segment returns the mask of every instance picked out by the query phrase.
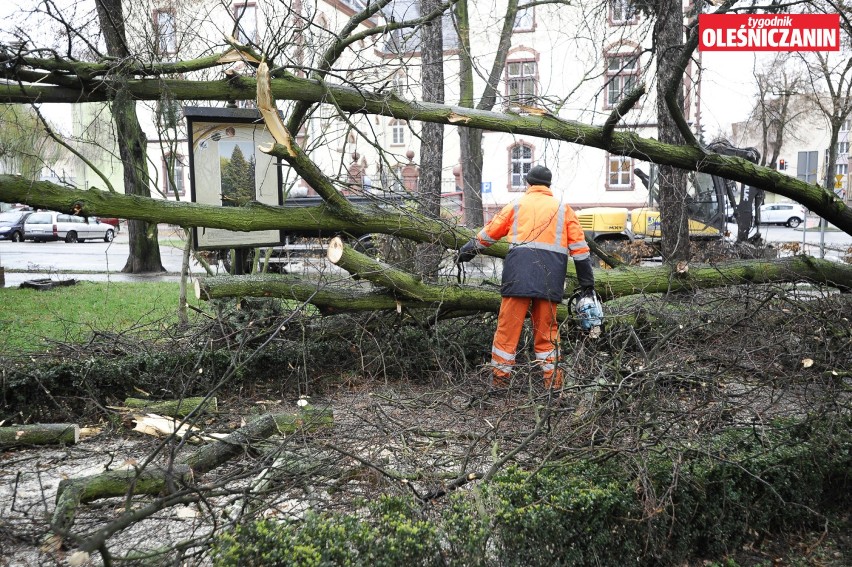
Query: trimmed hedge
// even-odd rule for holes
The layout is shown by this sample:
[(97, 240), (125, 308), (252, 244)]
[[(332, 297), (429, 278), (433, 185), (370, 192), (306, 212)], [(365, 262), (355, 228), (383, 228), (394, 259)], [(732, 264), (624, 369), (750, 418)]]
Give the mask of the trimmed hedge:
[[(293, 323), (261, 351), (254, 353), (255, 346), (246, 346), (242, 352), (231, 352), (224, 348), (226, 343), (213, 341), (213, 346), (184, 346), (176, 341), (162, 345), (142, 344), (132, 352), (96, 352), (81, 358), (42, 358), (30, 360), (0, 360), (5, 370), (0, 390), (0, 419), (20, 419), (21, 415), (43, 420), (72, 419), (124, 399), (138, 388), (154, 393), (157, 397), (176, 397), (206, 394), (236, 361), (241, 364), (225, 386), (225, 393), (263, 385), (273, 385), (285, 392), (304, 384), (306, 375), (315, 392), (345, 374), (357, 373), (387, 379), (429, 379), (430, 372), (460, 371), (481, 361), (483, 352), (489, 352), (492, 329), (485, 325), (471, 325), (465, 320), (448, 321), (430, 331), (411, 325), (397, 325), (394, 316), (368, 320), (363, 317), (349, 316), (311, 322), (306, 327)], [(261, 342), (237, 337), (236, 330), (229, 344)], [(262, 325), (245, 325), (247, 329), (269, 328), (268, 320)], [(81, 407), (80, 398), (93, 400), (88, 407)], [(267, 331), (258, 331), (254, 336), (266, 337)]]
[(441, 565), (436, 527), (415, 514), (404, 500), (385, 497), (368, 506), (368, 516), (363, 520), (350, 515), (308, 513), (296, 529), (288, 529), (288, 525), (269, 520), (262, 520), (238, 527), (234, 532), (221, 535), (213, 550), (217, 564), (262, 567), (281, 565), (298, 565), (302, 567), (364, 565), (383, 567)]
[[(411, 500), (385, 498), (377, 505), (367, 505), (357, 514), (310, 514), (300, 521), (256, 521), (219, 536), (213, 555), (215, 565), (432, 565), (438, 563), (453, 565), (679, 565), (694, 557), (718, 558), (738, 549), (756, 533), (814, 527), (820, 519), (815, 511), (849, 503), (852, 435), (848, 418), (837, 424), (777, 423), (770, 429), (733, 429), (710, 440), (702, 449), (647, 457), (644, 482), (629, 473), (628, 462), (611, 460), (605, 466), (586, 463), (550, 467), (535, 473), (518, 469), (509, 469), (489, 483), (455, 493), (435, 507), (422, 510)], [(644, 491), (667, 496), (660, 501), (650, 501)]]

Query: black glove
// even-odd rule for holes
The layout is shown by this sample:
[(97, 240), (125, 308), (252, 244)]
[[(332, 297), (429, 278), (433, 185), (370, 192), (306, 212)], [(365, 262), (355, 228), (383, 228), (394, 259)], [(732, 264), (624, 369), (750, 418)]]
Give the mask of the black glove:
[(594, 289), (594, 276), (591, 259), (587, 258), (582, 260), (574, 260), (575, 267), (579, 286), (580, 286), (581, 290), (590, 289)]
[(479, 252), (473, 239), (461, 247), (456, 257), (456, 264), (467, 262), (473, 259), (477, 254)]

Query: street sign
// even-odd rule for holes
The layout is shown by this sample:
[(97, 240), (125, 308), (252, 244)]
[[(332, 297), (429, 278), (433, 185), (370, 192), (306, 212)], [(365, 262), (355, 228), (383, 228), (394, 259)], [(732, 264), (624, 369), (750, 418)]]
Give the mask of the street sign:
[(844, 174), (836, 174), (835, 177), (835, 183), (834, 187), (839, 189), (843, 187), (843, 180)]
[(484, 194), (488, 193), (489, 195), (492, 191), (492, 186), (491, 182), (482, 182), (481, 185), (481, 193)]

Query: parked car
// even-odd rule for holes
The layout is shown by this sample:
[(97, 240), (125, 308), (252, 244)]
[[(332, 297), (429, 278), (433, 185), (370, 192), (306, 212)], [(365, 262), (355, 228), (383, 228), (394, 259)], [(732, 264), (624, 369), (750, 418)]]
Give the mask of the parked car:
[(806, 210), (802, 205), (795, 203), (775, 203), (771, 204), (765, 204), (760, 207), (760, 222), (764, 224), (782, 224), (792, 228), (797, 228), (806, 218)]
[(49, 211), (31, 213), (24, 223), (24, 239), (38, 241), (61, 240), (68, 242), (83, 242), (89, 239), (101, 239), (107, 242), (111, 242), (115, 234), (115, 228), (108, 224), (102, 223), (93, 218), (89, 218)]
[(7, 239), (16, 242), (22, 242), (24, 239), (24, 222), (31, 213), (31, 211), (10, 210), (10, 211), (0, 213), (0, 239)]
[(111, 225), (115, 228), (116, 232), (120, 232), (120, 225), (121, 219), (112, 217), (107, 218), (101, 217), (96, 218), (99, 222)]

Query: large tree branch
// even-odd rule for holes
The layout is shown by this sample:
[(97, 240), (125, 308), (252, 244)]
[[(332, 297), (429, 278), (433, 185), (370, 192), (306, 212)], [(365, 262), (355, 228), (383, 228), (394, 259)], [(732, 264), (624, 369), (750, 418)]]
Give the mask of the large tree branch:
[[(397, 211), (376, 206), (359, 208), (355, 219), (338, 217), (327, 204), (301, 207), (273, 207), (253, 201), (243, 207), (224, 207), (186, 202), (178, 202), (117, 193), (110, 193), (93, 188), (87, 190), (73, 189), (46, 181), (31, 181), (20, 176), (0, 174), (0, 201), (27, 203), (35, 207), (69, 212), (75, 210), (84, 215), (129, 218), (151, 222), (161, 222), (186, 227), (220, 228), (246, 232), (285, 229), (289, 234), (311, 236), (326, 234), (344, 233), (356, 236), (373, 233), (386, 233), (421, 242), (438, 242), (447, 248), (458, 248), (474, 236), (474, 231), (437, 219), (426, 218), (409, 211)], [(499, 242), (482, 253), (495, 256), (505, 255), (507, 247)]]
[[(372, 93), (297, 77), (270, 80), (270, 93), (277, 99), (322, 102), (330, 92), (339, 108), (355, 113), (377, 114), (405, 120), (435, 122), (559, 140), (602, 149), (608, 152), (689, 170), (700, 171), (740, 182), (796, 200), (847, 233), (852, 234), (852, 210), (840, 199), (816, 185), (812, 185), (773, 170), (755, 165), (738, 158), (706, 153), (694, 147), (665, 144), (627, 132), (614, 132), (610, 141), (605, 140), (603, 128), (550, 115), (518, 115), (478, 110), (443, 104), (404, 101), (393, 95)], [(256, 95), (257, 81), (249, 77), (241, 77), (231, 81), (188, 81), (172, 79), (152, 80), (129, 80), (126, 84), (129, 93), (141, 100), (159, 100), (164, 89), (169, 91), (175, 100), (219, 100), (252, 99)], [(42, 102), (82, 102), (105, 101), (110, 97), (111, 81), (106, 81), (93, 89), (83, 90), (37, 85), (0, 85), (0, 100), (19, 103)]]

